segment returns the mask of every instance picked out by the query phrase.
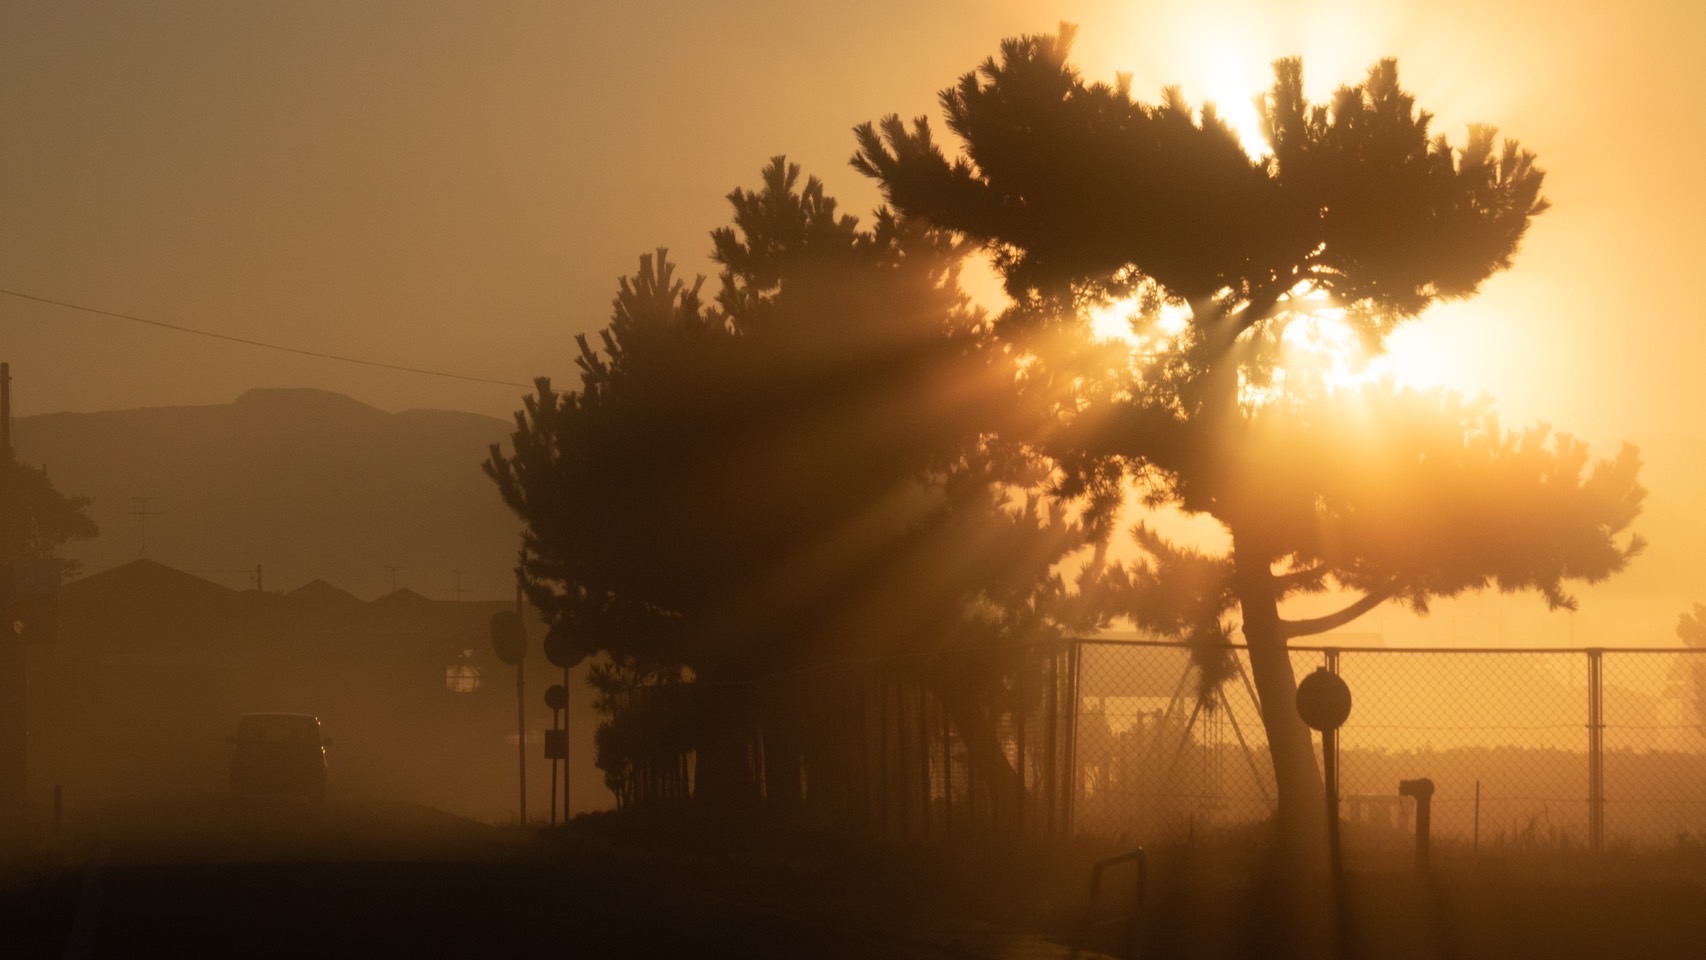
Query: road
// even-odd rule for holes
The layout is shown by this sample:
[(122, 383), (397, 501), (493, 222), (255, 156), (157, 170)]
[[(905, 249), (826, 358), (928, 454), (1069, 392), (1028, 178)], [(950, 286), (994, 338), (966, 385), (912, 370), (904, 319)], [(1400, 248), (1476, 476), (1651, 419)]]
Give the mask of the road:
[(81, 958), (150, 956), (242, 958), (363, 956), (506, 957), (848, 957), (942, 958), (954, 952), (753, 902), (673, 875), (675, 871), (585, 843), (540, 844), (532, 834), (494, 828), (407, 806), (308, 804), (222, 805), (143, 811), (125, 828), (109, 826), (85, 838), (92, 846), (57, 870), (38, 868), (0, 883), (0, 956)]

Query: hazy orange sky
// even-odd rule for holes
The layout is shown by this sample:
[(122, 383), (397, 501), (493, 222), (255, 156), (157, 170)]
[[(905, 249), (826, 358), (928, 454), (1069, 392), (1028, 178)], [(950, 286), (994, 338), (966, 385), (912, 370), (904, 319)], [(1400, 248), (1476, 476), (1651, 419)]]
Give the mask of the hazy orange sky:
[[(1284, 2), (869, 2), (831, 7), (780, 0), (679, 4), (324, 2), (11, 3), (0, 8), (0, 288), (296, 348), (521, 384), (542, 373), (573, 385), (573, 335), (605, 324), (616, 280), (656, 245), (668, 245), (689, 271), (710, 272), (708, 230), (727, 222), (726, 192), (753, 184), (767, 157), (787, 152), (857, 213), (876, 203), (876, 191), (848, 168), (853, 125), (892, 112), (938, 116), (934, 95), (1013, 35), (1078, 22), (1077, 64), (1093, 79), (1128, 70), (1146, 99), (1171, 82), (1236, 114), (1267, 83), (1272, 58), (1302, 53), (1313, 97), (1360, 78), (1373, 60), (1397, 55), (1405, 83), (1457, 143), (1469, 122), (1490, 122), (1538, 153), (1554, 208), (1536, 221), (1513, 270), (1490, 281), (1476, 301), (1441, 308), (1394, 338), (1400, 367), (1416, 377), (1495, 395), (1508, 424), (1545, 419), (1613, 453), (1617, 440), (1661, 433), (1705, 436), (1706, 380), (1698, 371), (1706, 339), (1691, 286), (1706, 255), (1706, 180), (1695, 170), (1706, 153), (1706, 23), (1691, 4), (1642, 0), (1566, 13), (1556, 3), (1453, 0), (1408, 3)], [(0, 296), (0, 358), (12, 363), (16, 413), (229, 402), (249, 386), (311, 386), (338, 391), (382, 408), (445, 407), (508, 417), (524, 388), (435, 378), (268, 351)], [(1684, 596), (1651, 604), (1651, 640), (1662, 642)]]
[[(1384, 55), (1399, 55), (1404, 79), (1456, 140), (1467, 121), (1491, 122), (1539, 152), (1555, 209), (1538, 220), (1513, 271), (1492, 281), (1475, 303), (1446, 308), (1401, 336), (1397, 348), (1420, 375), (1494, 393), (1513, 422), (1542, 417), (1603, 443), (1645, 431), (1700, 433), (1702, 332), (1687, 285), (1706, 251), (1700, 232), (1706, 188), (1694, 169), (1706, 145), (1702, 16), (1689, 5), (1642, 0), (1573, 15), (1541, 2), (1320, 3), (874, 2), (828, 9), (777, 0), (679, 5), (358, 2), (6, 4), (0, 18), (0, 287), (283, 345), (524, 384), (539, 373), (572, 383), (571, 334), (603, 325), (616, 279), (655, 245), (669, 245), (689, 268), (709, 271), (707, 231), (727, 219), (723, 196), (780, 151), (800, 160), (854, 211), (871, 207), (875, 191), (847, 168), (853, 125), (891, 111), (935, 114), (934, 95), (1010, 35), (1079, 22), (1078, 62), (1091, 78), (1128, 70), (1145, 97), (1171, 81), (1237, 108), (1264, 83), (1271, 58), (1301, 52), (1317, 96)], [(0, 354), (13, 364), (18, 413), (228, 401), (249, 385), (319, 386), (387, 408), (446, 407), (508, 415), (521, 392), (271, 352), (0, 297)]]

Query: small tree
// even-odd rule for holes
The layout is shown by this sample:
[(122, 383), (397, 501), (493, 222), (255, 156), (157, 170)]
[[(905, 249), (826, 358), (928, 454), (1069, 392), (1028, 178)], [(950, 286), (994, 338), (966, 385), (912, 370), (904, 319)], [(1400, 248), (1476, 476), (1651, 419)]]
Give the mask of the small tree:
[[(1154, 105), (1133, 99), (1126, 76), (1111, 85), (1085, 83), (1067, 60), (1074, 31), (1065, 25), (1057, 35), (1020, 37), (940, 95), (947, 124), (964, 146), (951, 160), (935, 142), (925, 117), (906, 125), (896, 115), (858, 128), (854, 167), (875, 180), (898, 212), (981, 243), (1003, 275), (1013, 304), (992, 327), (995, 338), (1025, 364), (1014, 393), (1032, 413), (1033, 439), (1064, 468), (1056, 492), (1108, 507), (1133, 477), (1150, 503), (1218, 519), (1232, 545), (1222, 557), (1174, 547), (1144, 526), (1136, 534), (1149, 560), (1107, 573), (1105, 594), (1137, 620), (1218, 645), (1222, 612), (1239, 613), (1273, 760), (1282, 822), (1297, 834), (1318, 825), (1320, 783), (1307, 730), (1297, 715), (1288, 641), (1346, 624), (1390, 599), (1424, 611), (1431, 599), (1489, 586), (1538, 590), (1552, 606), (1571, 606), (1565, 580), (1595, 581), (1620, 570), (1641, 542), (1625, 535), (1642, 502), (1634, 450), (1593, 463), (1580, 443), (1542, 428), (1506, 435), (1483, 405), (1379, 385), (1335, 390), (1291, 362), (1292, 336), (1329, 314), (1375, 350), (1391, 330), (1439, 300), (1468, 297), (1488, 275), (1508, 267), (1531, 219), (1546, 209), (1534, 155), (1478, 126), (1461, 148), (1434, 134), (1388, 59), (1323, 105), (1305, 101), (1299, 60), (1277, 61), (1273, 88), (1260, 101), (1268, 154), (1251, 158), (1211, 104), (1196, 111), (1172, 88)], [(1136, 346), (1093, 342), (1086, 329), (1090, 307), (1125, 302)], [(1350, 595), (1340, 610), (1318, 618), (1285, 616), (1286, 599), (1332, 587)]]
[(0, 490), (7, 500), (0, 508), (0, 560), (37, 562), (57, 566), (63, 574), (75, 573), (76, 561), (57, 559), (56, 552), (59, 546), (74, 540), (90, 539), (98, 535), (98, 528), (83, 512), (91, 501), (88, 497), (62, 495), (51, 483), (45, 469), (8, 460), (0, 463)]

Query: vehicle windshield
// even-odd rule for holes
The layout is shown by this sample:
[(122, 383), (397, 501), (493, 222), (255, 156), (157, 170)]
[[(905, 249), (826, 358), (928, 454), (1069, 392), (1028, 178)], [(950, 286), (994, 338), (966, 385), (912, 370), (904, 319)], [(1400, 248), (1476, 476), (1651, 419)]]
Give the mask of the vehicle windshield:
[(238, 739), (245, 741), (268, 742), (317, 742), (320, 738), (319, 726), (316, 718), (309, 716), (283, 715), (252, 715), (241, 718), (238, 729)]

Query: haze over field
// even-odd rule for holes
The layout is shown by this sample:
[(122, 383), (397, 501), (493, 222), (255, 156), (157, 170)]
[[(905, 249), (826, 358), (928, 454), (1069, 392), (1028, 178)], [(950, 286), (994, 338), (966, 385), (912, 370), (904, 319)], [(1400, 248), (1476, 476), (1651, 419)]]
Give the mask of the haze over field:
[(843, 6), (764, 0), (654, 5), (92, 0), (0, 8), (0, 924), (30, 954), (236, 956), (397, 953), (751, 956), (1400, 956), (1697, 956), (1706, 934), (1706, 508), (1706, 338), (1690, 286), (1706, 253), (1705, 13), (1660, 0), (1582, 12), (1532, 0), (959, 0)]

